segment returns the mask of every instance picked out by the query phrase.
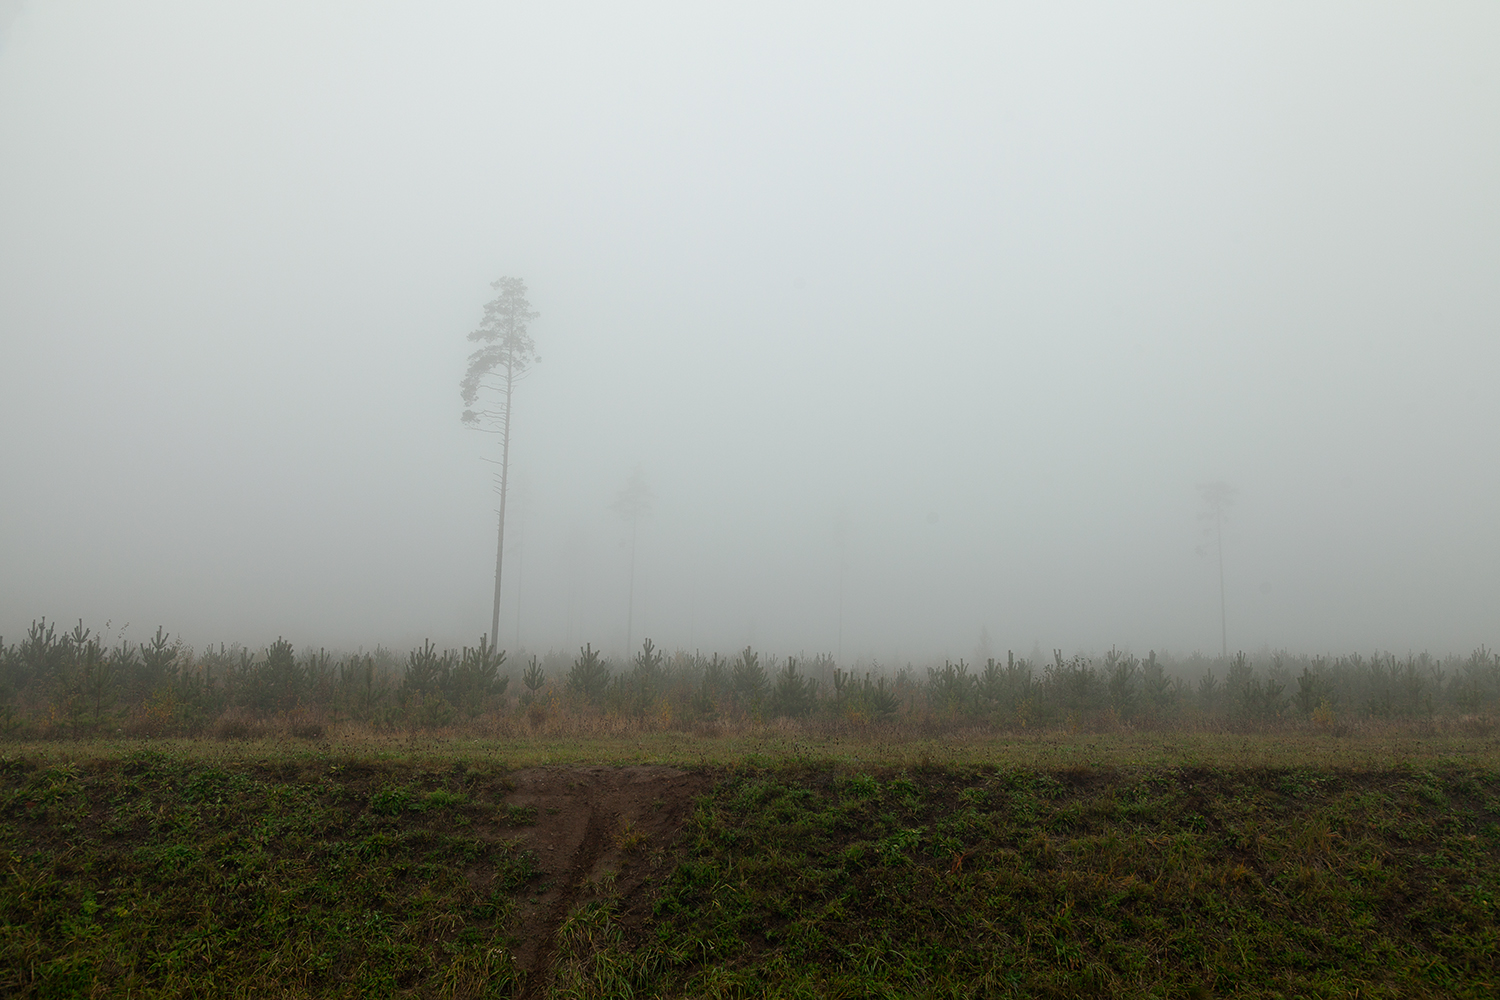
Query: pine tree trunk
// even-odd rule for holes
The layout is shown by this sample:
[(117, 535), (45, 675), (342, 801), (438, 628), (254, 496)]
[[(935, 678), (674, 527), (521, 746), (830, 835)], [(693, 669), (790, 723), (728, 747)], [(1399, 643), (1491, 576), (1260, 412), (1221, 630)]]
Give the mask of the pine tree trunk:
[(508, 460), (512, 394), (514, 378), (513, 367), (507, 365), (505, 412), (500, 480), (500, 506), (498, 516), (498, 529), (492, 624), (489, 641), (497, 647), (500, 610), (506, 506), (508, 481)]

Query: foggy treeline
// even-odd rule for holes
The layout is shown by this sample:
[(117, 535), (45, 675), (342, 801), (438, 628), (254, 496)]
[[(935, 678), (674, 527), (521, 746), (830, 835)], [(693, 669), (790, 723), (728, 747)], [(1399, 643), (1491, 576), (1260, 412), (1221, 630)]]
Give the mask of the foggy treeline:
[[(229, 702), (242, 667), (205, 659), (205, 644), (240, 641), (260, 663), (278, 632), (317, 649), (393, 648), (378, 713), (398, 704), (407, 651), (427, 636), (444, 649), (487, 632), (510, 649), (568, 650), (545, 664), (560, 705), (576, 648), (592, 642), (625, 675), (642, 638), (733, 659), (749, 643), (772, 684), (788, 653), (832, 650), (861, 679), (912, 662), (905, 705), (925, 705), (926, 668), (963, 655), (980, 677), (971, 637), (988, 627), (1046, 680), (1051, 650), (1131, 650), (1460, 651), (1494, 643), (1500, 596), (1500, 281), (1500, 3), (1134, 4), (661, 4), (0, 2), (0, 633), (19, 647), (33, 617), (169, 623)], [(534, 340), (508, 441), (471, 434), (460, 393), (499, 276), (524, 281)], [(29, 720), (58, 700), (51, 684), (25, 680), (9, 703)], [(836, 698), (832, 672), (798, 659), (823, 704)], [(504, 538), (499, 537), (493, 461), (508, 469)], [(149, 699), (122, 667), (116, 712)], [(1430, 687), (1438, 711), (1450, 696), (1451, 672)], [(512, 654), (508, 705), (526, 693)], [(1191, 688), (1208, 665), (1174, 664)]]
[(1465, 657), (1391, 654), (1312, 656), (1276, 652), (1176, 658), (1151, 652), (1144, 657), (1113, 649), (1102, 655), (1006, 656), (891, 669), (876, 662), (840, 666), (832, 655), (775, 656), (747, 647), (734, 654), (664, 651), (648, 639), (627, 663), (606, 658), (591, 646), (514, 659), (482, 639), (477, 646), (440, 650), (429, 641), (403, 655), (382, 646), (371, 652), (299, 651), (284, 637), (257, 651), (237, 645), (193, 650), (159, 627), (148, 642), (110, 641), (80, 623), (68, 632), (42, 619), (18, 642), (0, 641), (0, 732), (11, 738), (44, 737), (210, 735), (228, 738), (277, 734), (317, 738), (339, 723), (386, 730), (539, 727), (553, 720), (705, 734), (780, 719), (851, 724), (907, 723), (930, 729), (980, 726), (996, 730), (1311, 726), (1334, 729), (1356, 720), (1454, 720), (1488, 729), (1500, 704), (1500, 655), (1483, 647)]

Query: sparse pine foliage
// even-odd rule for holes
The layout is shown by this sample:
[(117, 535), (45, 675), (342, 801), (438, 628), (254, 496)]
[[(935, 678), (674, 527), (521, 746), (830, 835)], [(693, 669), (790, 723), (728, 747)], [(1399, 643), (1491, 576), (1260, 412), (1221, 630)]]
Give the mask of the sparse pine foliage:
[(854, 694), (853, 701), (856, 712), (869, 719), (884, 719), (893, 716), (900, 707), (900, 699), (896, 693), (894, 685), (890, 684), (885, 676), (881, 676), (872, 681), (870, 673), (866, 673)]
[(170, 636), (160, 625), (150, 642), (141, 644), (139, 648), (141, 660), (138, 687), (147, 692), (155, 691), (165, 684), (170, 683), (175, 677), (178, 648), (170, 643)]
[(523, 700), (528, 704), (535, 700), (540, 690), (546, 683), (546, 671), (539, 663), (536, 656), (532, 656), (528, 666), (522, 677), (523, 684), (527, 688), (527, 693)]
[(423, 697), (440, 693), (447, 681), (450, 659), (439, 654), (434, 644), (430, 640), (424, 640), (423, 646), (410, 652), (408, 658), (402, 686), (403, 691)]
[(772, 715), (798, 718), (808, 716), (816, 709), (818, 682), (799, 673), (796, 659), (788, 656), (784, 667), (777, 673), (772, 698)]
[(582, 647), (569, 672), (566, 684), (567, 690), (587, 702), (597, 704), (608, 688), (611, 679), (609, 667), (603, 662), (599, 651), (592, 650), (592, 644)]
[(493, 700), (503, 695), (509, 682), (509, 676), (500, 676), (498, 672), (506, 657), (505, 651), (496, 649), (489, 641), (488, 636), (482, 636), (477, 647), (463, 647), (457, 664), (450, 675), (447, 693), (450, 701), (470, 717), (476, 716), (489, 708)]
[(956, 664), (945, 660), (943, 669), (928, 668), (927, 689), (934, 708), (941, 713), (951, 716), (963, 713), (969, 710), (977, 693), (979, 679), (970, 674), (968, 663), (961, 658)]
[(39, 621), (33, 620), (27, 634), (15, 654), (16, 667), (15, 674), (18, 685), (22, 686), (38, 683), (47, 684), (52, 682), (61, 672), (67, 658), (66, 636), (60, 641), (56, 633), (56, 625), (43, 618)]
[(375, 704), (375, 690), (376, 670), (373, 656), (366, 654), (350, 656), (341, 660), (338, 669), (338, 706), (357, 718), (368, 718)]
[(731, 683), (734, 696), (741, 704), (752, 711), (758, 711), (767, 689), (767, 680), (764, 668), (759, 664), (759, 654), (747, 645), (734, 662), (731, 674)]
[(1141, 667), (1143, 698), (1147, 711), (1157, 715), (1164, 714), (1174, 699), (1174, 693), (1172, 689), (1172, 680), (1167, 674), (1155, 651), (1151, 650)]
[(1221, 693), (1221, 687), (1213, 670), (1209, 669), (1198, 679), (1197, 690), (1197, 697), (1199, 710), (1208, 714), (1214, 712), (1218, 705)]
[(1140, 691), (1139, 686), (1140, 664), (1138, 659), (1132, 655), (1124, 654), (1112, 647), (1105, 659), (1105, 672), (1108, 679), (1108, 693), (1110, 708), (1122, 719), (1134, 719), (1137, 714)]
[(664, 685), (663, 668), (664, 655), (655, 646), (652, 640), (648, 638), (643, 641), (642, 650), (635, 656), (630, 677), (630, 689), (627, 696), (633, 710), (638, 714), (644, 713), (649, 705), (653, 702)]
[(468, 335), (468, 341), (483, 344), (470, 355), (467, 370), (461, 384), (461, 396), (466, 408), (461, 415), (464, 423), (478, 428), (497, 427), (503, 430), (509, 418), (507, 409), (487, 409), (480, 401), (484, 390), (493, 389), (504, 402), (508, 402), (508, 389), (499, 380), (512, 380), (522, 377), (537, 360), (535, 345), (529, 333), (529, 323), (541, 315), (530, 308), (525, 280), (502, 276), (490, 285), (500, 295), (486, 304), (480, 325)]
[(703, 700), (712, 705), (725, 701), (730, 697), (731, 692), (728, 662), (716, 652), (704, 662), (701, 688)]

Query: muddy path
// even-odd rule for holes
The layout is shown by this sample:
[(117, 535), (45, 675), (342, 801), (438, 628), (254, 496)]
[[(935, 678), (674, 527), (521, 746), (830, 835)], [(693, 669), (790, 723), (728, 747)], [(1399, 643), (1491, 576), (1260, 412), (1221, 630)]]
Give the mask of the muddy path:
[(520, 932), (513, 956), (526, 974), (524, 997), (543, 997), (550, 978), (558, 930), (573, 909), (595, 893), (603, 880), (610, 879), (621, 901), (620, 920), (627, 932), (650, 915), (650, 899), (669, 872), (678, 834), (695, 798), (713, 785), (711, 775), (664, 766), (592, 767), (558, 766), (524, 769), (507, 775), (513, 790), (504, 798), (507, 808), (534, 811), (535, 824), (504, 831), (534, 853), (541, 870), (531, 894), (523, 899), (518, 916)]

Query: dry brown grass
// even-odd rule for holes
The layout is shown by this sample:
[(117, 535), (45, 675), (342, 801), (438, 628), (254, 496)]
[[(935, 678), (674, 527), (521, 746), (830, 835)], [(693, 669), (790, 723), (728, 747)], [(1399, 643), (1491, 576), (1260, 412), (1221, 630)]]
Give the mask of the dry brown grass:
[(115, 736), (104, 738), (18, 741), (0, 745), (0, 755), (52, 759), (126, 756), (148, 741), (153, 747), (195, 757), (370, 756), (377, 758), (493, 761), (516, 767), (550, 764), (617, 764), (732, 765), (742, 762), (918, 767), (933, 763), (1101, 767), (1199, 766), (1372, 768), (1461, 760), (1479, 766), (1500, 766), (1500, 742), (1493, 730), (1464, 720), (1405, 722), (1356, 721), (1331, 732), (1311, 724), (1247, 731), (1210, 727), (1146, 730), (1123, 727), (1107, 733), (1064, 728), (1002, 731), (972, 726), (942, 730), (902, 721), (858, 724), (844, 720), (776, 721), (725, 720), (673, 729), (655, 720), (557, 710), (534, 726), (526, 715), (489, 715), (450, 728), (432, 730), (379, 728), (360, 723), (286, 716), (266, 720), (226, 714), (205, 736), (174, 738)]

